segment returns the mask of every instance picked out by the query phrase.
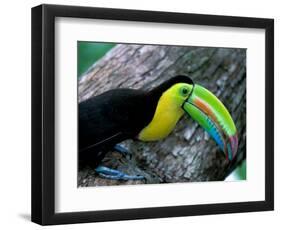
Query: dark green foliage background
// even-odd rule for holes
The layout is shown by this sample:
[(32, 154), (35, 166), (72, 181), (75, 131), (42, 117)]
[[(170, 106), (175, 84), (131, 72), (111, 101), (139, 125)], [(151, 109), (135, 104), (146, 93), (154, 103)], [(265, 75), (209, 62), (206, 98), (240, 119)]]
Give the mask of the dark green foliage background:
[(89, 67), (106, 54), (109, 50), (115, 46), (115, 44), (111, 43), (102, 43), (90, 42), (78, 41), (78, 70), (77, 68), (78, 73), (78, 77), (80, 77), (83, 73), (87, 71)]

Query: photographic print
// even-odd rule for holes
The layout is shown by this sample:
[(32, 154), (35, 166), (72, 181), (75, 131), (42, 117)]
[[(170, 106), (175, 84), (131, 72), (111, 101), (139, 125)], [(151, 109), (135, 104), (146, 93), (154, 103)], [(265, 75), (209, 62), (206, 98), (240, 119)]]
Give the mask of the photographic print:
[(70, 6), (41, 5), (32, 8), (32, 197), (31, 218), (33, 222), (44, 225), (187, 216), (274, 210), (274, 20), (269, 18), (259, 18), (149, 11)]
[(123, 44), (82, 41), (78, 41), (77, 45), (78, 61), (77, 65), (78, 75), (78, 128), (79, 132), (78, 169), (78, 187), (141, 184), (154, 184), (165, 183), (246, 180), (246, 49), (236, 48), (203, 47), (139, 44)]

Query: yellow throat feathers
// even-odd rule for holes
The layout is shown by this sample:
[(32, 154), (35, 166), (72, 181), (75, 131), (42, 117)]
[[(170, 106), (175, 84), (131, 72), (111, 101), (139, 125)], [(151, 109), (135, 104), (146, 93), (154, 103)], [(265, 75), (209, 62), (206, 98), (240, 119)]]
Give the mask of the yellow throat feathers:
[(138, 139), (142, 141), (156, 141), (164, 138), (168, 136), (174, 128), (178, 121), (184, 113), (184, 112), (181, 107), (182, 106), (177, 103), (177, 100), (172, 90), (167, 90), (167, 91), (163, 93), (158, 102), (154, 116), (151, 122), (143, 129), (141, 131), (138, 136)]

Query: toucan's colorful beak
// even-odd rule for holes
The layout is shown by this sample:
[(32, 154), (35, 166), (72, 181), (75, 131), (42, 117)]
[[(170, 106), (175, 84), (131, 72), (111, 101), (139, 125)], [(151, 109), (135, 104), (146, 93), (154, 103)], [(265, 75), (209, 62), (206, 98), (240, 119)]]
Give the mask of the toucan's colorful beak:
[(213, 94), (208, 90), (200, 85), (194, 84), (193, 89), (190, 95), (183, 105), (183, 109), (196, 121), (204, 128), (215, 141), (225, 154), (228, 160), (232, 160), (236, 155), (238, 147), (238, 137), (236, 128), (232, 118), (228, 111), (219, 99)]

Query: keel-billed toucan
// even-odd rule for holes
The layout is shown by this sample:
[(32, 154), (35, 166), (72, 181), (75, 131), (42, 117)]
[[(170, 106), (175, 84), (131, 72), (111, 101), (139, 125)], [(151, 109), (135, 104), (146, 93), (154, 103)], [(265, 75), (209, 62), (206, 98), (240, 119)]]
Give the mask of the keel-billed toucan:
[(100, 95), (87, 99), (79, 104), (79, 159), (86, 159), (94, 166), (97, 173), (104, 177), (112, 179), (143, 179), (143, 176), (133, 175), (128, 175), (122, 172), (99, 165), (107, 152), (115, 148), (117, 151), (126, 153), (118, 143), (128, 139), (137, 139), (141, 141), (158, 141), (168, 136), (184, 113), (188, 114), (204, 128), (214, 140), (225, 154), (227, 159), (231, 160), (235, 157), (238, 145), (238, 141), (236, 128), (231, 116), (228, 111), (219, 99), (213, 94), (205, 88), (193, 82), (188, 76), (176, 76), (154, 88), (150, 90), (134, 89), (118, 89), (110, 90)]

